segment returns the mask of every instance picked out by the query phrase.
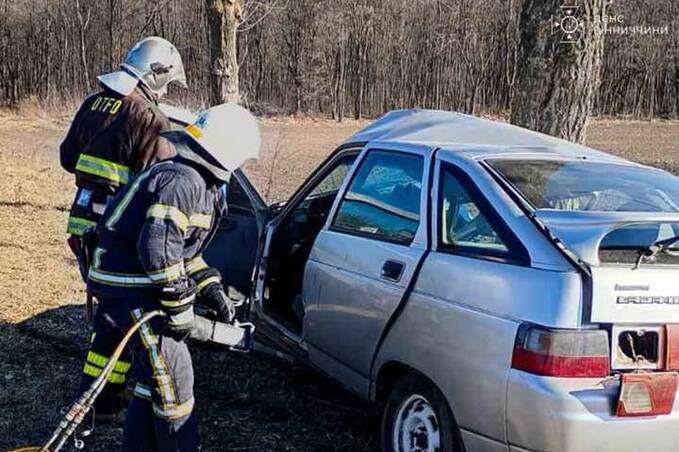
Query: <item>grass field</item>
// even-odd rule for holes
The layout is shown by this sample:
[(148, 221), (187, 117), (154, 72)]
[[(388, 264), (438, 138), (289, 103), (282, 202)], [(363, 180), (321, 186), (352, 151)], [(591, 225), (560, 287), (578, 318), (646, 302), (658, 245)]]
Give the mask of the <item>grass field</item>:
[[(74, 398), (87, 334), (82, 305), (84, 296), (73, 258), (65, 245), (65, 221), (72, 194), (72, 177), (61, 171), (55, 151), (68, 123), (67, 117), (51, 118), (27, 117), (0, 112), (0, 294), (0, 407), (0, 450), (44, 440), (58, 420), (59, 410)], [(375, 448), (374, 423), (366, 406), (311, 371), (263, 356), (246, 356), (199, 352), (194, 355), (197, 374), (196, 393), (204, 450), (321, 451), (336, 450), (367, 451)], [(260, 162), (246, 169), (259, 191), (270, 200), (283, 200), (334, 147), (365, 123), (350, 121), (339, 125), (327, 120), (267, 119), (262, 124), (265, 142)], [(626, 122), (606, 120), (594, 122), (588, 132), (588, 145), (679, 172), (679, 122)], [(121, 428), (100, 426), (87, 441), (87, 450), (113, 450), (121, 435)]]

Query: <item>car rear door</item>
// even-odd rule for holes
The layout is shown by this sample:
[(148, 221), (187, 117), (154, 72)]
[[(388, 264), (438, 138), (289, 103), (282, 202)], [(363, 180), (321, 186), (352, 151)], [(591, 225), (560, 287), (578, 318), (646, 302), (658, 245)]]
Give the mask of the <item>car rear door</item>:
[(317, 238), (305, 270), (303, 295), (306, 312), (304, 320), (304, 340), (308, 348), (310, 361), (325, 372), (341, 377), (341, 381), (357, 392), (366, 394), (373, 357), (387, 325), (401, 303), (427, 247), (427, 187), (429, 183), (429, 156), (425, 149), (413, 146), (373, 145), (364, 151), (342, 196), (337, 199), (327, 223)]

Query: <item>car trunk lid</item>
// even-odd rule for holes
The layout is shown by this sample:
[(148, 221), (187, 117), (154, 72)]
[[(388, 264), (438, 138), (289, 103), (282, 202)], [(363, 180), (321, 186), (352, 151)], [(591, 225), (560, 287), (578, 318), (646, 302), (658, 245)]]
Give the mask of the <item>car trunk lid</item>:
[(580, 260), (591, 272), (592, 288), (589, 321), (596, 323), (662, 324), (679, 323), (679, 257), (661, 255), (655, 260), (642, 261), (638, 266), (639, 256), (653, 242), (679, 232), (679, 213), (593, 212), (576, 212), (537, 210), (536, 216), (562, 245)]
[(620, 267), (600, 267), (592, 269), (592, 295), (591, 322), (639, 323), (679, 323), (679, 285), (676, 280), (679, 275), (679, 269), (661, 268), (641, 268), (637, 269)]

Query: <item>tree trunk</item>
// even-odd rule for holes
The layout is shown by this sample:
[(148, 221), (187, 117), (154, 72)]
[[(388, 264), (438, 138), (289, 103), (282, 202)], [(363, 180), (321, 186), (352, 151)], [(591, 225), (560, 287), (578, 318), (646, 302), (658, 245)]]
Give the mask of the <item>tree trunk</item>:
[(88, 7), (86, 11), (86, 17), (84, 16), (82, 10), (81, 12), (80, 0), (76, 0), (75, 4), (79, 28), (80, 61), (82, 68), (82, 73), (83, 75), (85, 92), (89, 91), (91, 86), (90, 81), (89, 69), (86, 49), (87, 51), (86, 33), (90, 23), (91, 17), (91, 9)]
[(210, 101), (213, 106), (226, 102), (236, 102), (240, 101), (237, 50), (237, 29), (241, 14), (240, 0), (206, 0), (209, 30), (210, 89)]
[[(675, 118), (679, 118), (679, 37), (675, 31), (673, 39), (673, 52), (674, 84), (675, 115)], [(676, 15), (679, 14), (679, 6), (675, 3), (673, 8), (674, 20), (674, 27), (679, 26), (679, 17)]]
[[(555, 18), (560, 19), (566, 15), (561, 0), (525, 0), (520, 17), (520, 50), (515, 91), (512, 101), (511, 123), (576, 142), (584, 142), (587, 121), (594, 95), (598, 88), (604, 39), (603, 32), (603, 19), (605, 15), (605, 0), (583, 0), (579, 9), (575, 14), (582, 27), (569, 39), (561, 26), (555, 26)], [(566, 22), (565, 29), (574, 22)]]
[(674, 61), (674, 87), (675, 109), (675, 118), (679, 118), (679, 52), (675, 48)]
[(108, 11), (109, 15), (108, 22), (108, 31), (109, 37), (108, 56), (109, 68), (113, 69), (116, 67), (118, 62), (116, 60), (118, 57), (117, 46), (120, 40), (117, 37), (117, 18), (118, 0), (109, 0), (108, 5)]
[(51, 31), (52, 23), (52, 18), (50, 14), (47, 14), (45, 20), (46, 18), (46, 27), (47, 31), (46, 36), (44, 53), (45, 75), (45, 98), (48, 102), (52, 100), (51, 97), (52, 73), (53, 65), (50, 58), (50, 49), (53, 45), (52, 40), (52, 35)]
[(473, 87), (472, 86), (472, 91), (467, 104), (466, 111), (467, 114), (474, 115), (476, 114), (476, 102), (481, 82), (481, 80), (477, 80)]

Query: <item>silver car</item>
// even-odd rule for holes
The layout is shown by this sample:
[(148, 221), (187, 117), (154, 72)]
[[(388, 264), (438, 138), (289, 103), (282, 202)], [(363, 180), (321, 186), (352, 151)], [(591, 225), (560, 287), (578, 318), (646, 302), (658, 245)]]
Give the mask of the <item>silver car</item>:
[(241, 172), (236, 172), (231, 184), (228, 214), (206, 257), (221, 270), (233, 295), (251, 300), (250, 311), (259, 336), (267, 345), (310, 365), (358, 395), (377, 404), (381, 414), (381, 444), (384, 451), (679, 451), (679, 406), (675, 406), (679, 348), (679, 179), (665, 172), (527, 130), (456, 113), (414, 110), (391, 112), (347, 140), (308, 179), (287, 202), (267, 207)]

